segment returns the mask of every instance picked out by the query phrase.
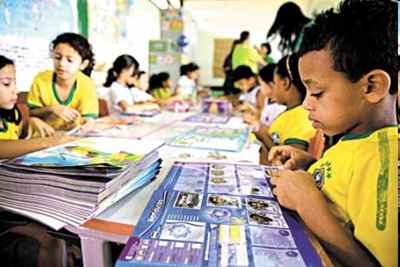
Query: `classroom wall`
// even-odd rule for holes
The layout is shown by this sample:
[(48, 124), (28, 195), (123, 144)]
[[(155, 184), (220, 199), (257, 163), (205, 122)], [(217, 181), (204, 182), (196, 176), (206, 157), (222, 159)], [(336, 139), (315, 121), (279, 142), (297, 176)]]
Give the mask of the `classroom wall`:
[[(193, 59), (201, 66), (201, 75), (200, 82), (204, 85), (219, 86), (223, 84), (223, 79), (213, 77), (212, 72), (213, 57), (214, 51), (214, 38), (238, 38), (241, 31), (246, 30), (250, 31), (251, 35), (251, 44), (259, 46), (261, 43), (266, 41), (266, 35), (269, 28), (272, 24), (278, 9), (286, 0), (276, 0), (272, 1), (260, 0), (245, 1), (237, 0), (227, 0), (221, 1), (204, 0), (200, 1), (186, 1), (184, 7), (185, 12), (190, 13), (198, 28), (198, 33), (196, 47), (194, 48)], [(314, 10), (320, 10), (337, 4), (340, 0), (291, 0), (298, 4), (306, 15), (311, 16)], [(280, 39), (276, 38), (270, 43), (273, 49), (272, 56), (277, 61), (281, 56), (277, 48)]]
[[(96, 56), (97, 66), (96, 71), (92, 75), (99, 87), (104, 82), (108, 68), (110, 68), (116, 57), (122, 54), (130, 54), (136, 58), (139, 62), (142, 70), (148, 71), (148, 64), (149, 48), (148, 46), (149, 40), (160, 38), (160, 14), (159, 9), (146, 0), (135, 0), (128, 8), (125, 12), (124, 17), (119, 19), (119, 21), (114, 21), (119, 18), (114, 16), (117, 10), (112, 10), (115, 6), (117, 1), (113, 0), (98, 0), (95, 2), (90, 1), (93, 8), (93, 3), (98, 6), (105, 9), (101, 18), (96, 19), (93, 15), (90, 19), (89, 24), (99, 23), (101, 26), (105, 19), (110, 21), (110, 23), (124, 23), (123, 28), (115, 32), (110, 32), (104, 36), (105, 29), (100, 28), (98, 32), (92, 33), (89, 38), (93, 44)], [(111, 4), (106, 3), (111, 1)]]

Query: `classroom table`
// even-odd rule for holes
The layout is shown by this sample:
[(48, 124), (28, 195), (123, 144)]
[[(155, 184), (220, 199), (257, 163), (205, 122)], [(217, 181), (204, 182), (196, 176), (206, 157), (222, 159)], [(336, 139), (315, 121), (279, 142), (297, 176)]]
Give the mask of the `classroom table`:
[[(163, 160), (158, 178), (148, 185), (130, 194), (117, 203), (86, 223), (79, 227), (66, 226), (66, 229), (78, 235), (81, 240), (82, 251), (84, 266), (97, 266), (102, 267), (111, 266), (111, 262), (109, 246), (108, 242), (126, 243), (133, 232), (135, 224), (137, 223), (152, 194), (159, 186), (168, 173), (171, 167), (176, 160), (180, 160), (179, 153), (173, 154), (173, 150), (177, 151), (182, 149), (165, 146), (160, 149), (160, 155)], [(242, 162), (257, 163), (258, 157), (258, 145), (250, 145), (240, 152)], [(191, 158), (190, 161), (195, 161), (210, 160), (198, 158)]]
[[(67, 226), (64, 228), (80, 236), (81, 242), (84, 266), (94, 266), (98, 267), (111, 266), (109, 242), (125, 243), (133, 232), (134, 227), (137, 222), (153, 192), (157, 189), (167, 174), (170, 168), (176, 160), (182, 160), (181, 154), (191, 155), (190, 161), (198, 161), (211, 160), (206, 158), (208, 151), (173, 147), (167, 145), (160, 148), (160, 155), (163, 161), (157, 179), (148, 185), (130, 194), (94, 218), (91, 219), (79, 227)], [(194, 112), (182, 113), (164, 112), (156, 116), (142, 119), (144, 123), (153, 123), (159, 125), (155, 131), (142, 138), (147, 139), (161, 140), (167, 142), (176, 136), (194, 128), (195, 127), (204, 125), (211, 126), (208, 124), (184, 122), (186, 118), (195, 114)], [(245, 161), (251, 163), (258, 163), (259, 144), (247, 144), (241, 152), (223, 152), (230, 158), (235, 161)], [(233, 117), (225, 124), (219, 124), (218, 127), (226, 127), (239, 128), (246, 127), (240, 118)]]
[[(155, 180), (146, 186), (130, 194), (100, 214), (77, 227), (68, 225), (66, 229), (76, 234), (80, 237), (81, 242), (83, 262), (85, 267), (102, 267), (111, 266), (110, 242), (125, 244), (133, 232), (134, 228), (153, 193), (159, 186), (167, 175), (171, 167), (176, 160), (182, 160), (182, 155), (192, 155), (185, 160), (194, 161), (211, 161), (207, 156), (207, 150), (196, 150), (184, 148), (172, 147), (167, 145), (160, 148), (160, 155), (163, 161), (161, 167), (160, 172)], [(190, 123), (183, 121), (189, 116), (195, 113), (180, 113), (164, 112), (154, 117), (142, 119), (144, 122), (159, 124), (159, 126), (156, 131), (143, 137), (147, 139), (162, 140), (167, 142), (177, 135), (200, 125), (208, 125), (210, 124)], [(247, 144), (241, 152), (225, 152), (228, 158), (226, 161), (235, 161), (246, 162), (257, 164), (259, 144)], [(314, 237), (311, 241), (321, 258), (325, 266), (333, 266), (317, 240)], [(240, 118), (233, 117), (225, 124), (217, 126), (235, 128), (242, 127), (246, 127), (243, 123)]]

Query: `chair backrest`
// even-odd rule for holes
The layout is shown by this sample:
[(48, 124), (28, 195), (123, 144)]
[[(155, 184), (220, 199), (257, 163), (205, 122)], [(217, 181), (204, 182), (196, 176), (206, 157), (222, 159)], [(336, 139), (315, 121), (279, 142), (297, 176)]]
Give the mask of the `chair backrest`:
[(309, 143), (308, 152), (314, 156), (317, 160), (321, 158), (323, 152), (325, 147), (325, 138), (323, 133), (322, 130), (317, 130), (315, 135), (311, 138)]
[(28, 92), (19, 92), (17, 97), (17, 106), (21, 113), (24, 124), (28, 122), (29, 120), (30, 115), (29, 114), (29, 108), (27, 104), (27, 98)]
[(103, 117), (111, 115), (110, 114), (109, 112), (107, 100), (100, 98), (98, 99), (99, 105), (99, 117)]

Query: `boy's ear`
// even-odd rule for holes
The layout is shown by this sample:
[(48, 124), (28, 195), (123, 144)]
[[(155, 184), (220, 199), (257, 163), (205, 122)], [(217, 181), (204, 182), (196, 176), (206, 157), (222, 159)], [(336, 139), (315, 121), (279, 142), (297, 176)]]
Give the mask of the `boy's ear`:
[(364, 94), (367, 100), (371, 103), (377, 103), (382, 100), (385, 96), (389, 94), (389, 91), (391, 83), (391, 78), (387, 72), (379, 69), (375, 69), (366, 74), (363, 78), (364, 90)]
[(282, 78), (282, 82), (285, 89), (288, 90), (291, 84), (291, 82), (289, 78), (287, 77), (283, 79)]
[(89, 64), (89, 60), (87, 59), (86, 59), (81, 63), (80, 68), (80, 70), (84, 70)]

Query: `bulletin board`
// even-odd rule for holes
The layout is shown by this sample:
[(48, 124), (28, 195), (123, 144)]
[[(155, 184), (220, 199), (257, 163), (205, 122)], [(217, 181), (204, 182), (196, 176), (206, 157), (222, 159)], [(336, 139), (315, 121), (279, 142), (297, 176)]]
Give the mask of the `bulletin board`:
[(0, 54), (10, 58), (15, 62), (17, 70), (17, 86), (20, 91), (28, 91), (32, 82), (34, 76), (40, 71), (46, 69), (51, 68), (51, 61), (49, 55), (49, 44), (58, 34), (68, 31), (73, 31), (77, 28), (76, 9), (70, 0), (47, 1), (39, 0), (4, 0), (0, 2)]
[(229, 53), (234, 39), (224, 38), (225, 39), (217, 38), (215, 39), (214, 40), (214, 49), (213, 70), (213, 77), (216, 78), (224, 78), (225, 74), (223, 69), (223, 65), (225, 58)]

